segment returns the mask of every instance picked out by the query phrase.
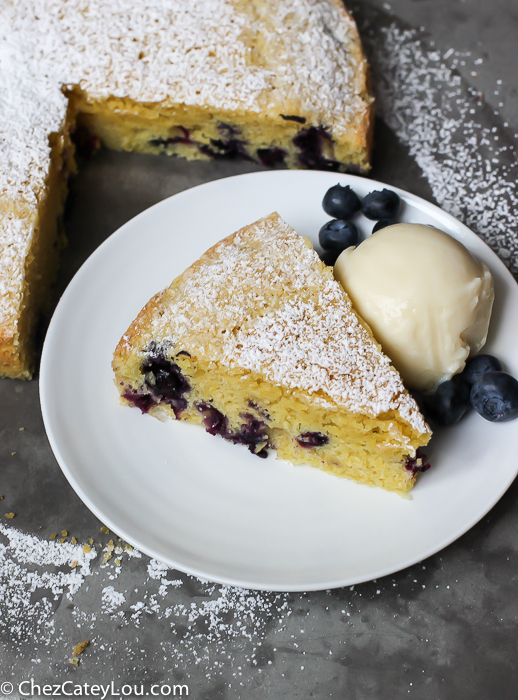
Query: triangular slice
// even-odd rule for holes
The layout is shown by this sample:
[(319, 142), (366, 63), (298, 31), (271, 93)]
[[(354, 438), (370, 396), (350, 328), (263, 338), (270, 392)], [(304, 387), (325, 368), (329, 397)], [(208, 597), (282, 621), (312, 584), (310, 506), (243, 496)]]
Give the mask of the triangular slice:
[(248, 446), (251, 451), (263, 457), (273, 447), (279, 456), (295, 463), (307, 463), (336, 475), (403, 493), (410, 490), (424, 464), (415, 451), (429, 442), (431, 433), (416, 404), (363, 321), (356, 314), (347, 295), (306, 239), (300, 236), (275, 213), (218, 242), (162, 292), (151, 299), (121, 339), (114, 355), (113, 366), (122, 400), (156, 416), (165, 414), (204, 426), (208, 432)]

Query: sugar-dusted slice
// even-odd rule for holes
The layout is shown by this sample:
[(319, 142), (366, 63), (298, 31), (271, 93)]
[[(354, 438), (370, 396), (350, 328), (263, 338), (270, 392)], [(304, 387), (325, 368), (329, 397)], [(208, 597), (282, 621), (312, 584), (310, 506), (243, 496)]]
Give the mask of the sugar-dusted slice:
[(245, 445), (262, 458), (272, 447), (281, 458), (318, 467), (333, 474), (402, 493), (412, 489), (418, 472), (427, 466), (415, 452), (429, 441), (431, 433), (416, 404), (368, 328), (353, 309), (348, 296), (309, 244), (275, 213), (244, 228), (216, 244), (165, 289), (150, 300), (120, 340), (112, 361), (122, 401), (158, 417), (168, 416), (202, 425), (208, 432)]

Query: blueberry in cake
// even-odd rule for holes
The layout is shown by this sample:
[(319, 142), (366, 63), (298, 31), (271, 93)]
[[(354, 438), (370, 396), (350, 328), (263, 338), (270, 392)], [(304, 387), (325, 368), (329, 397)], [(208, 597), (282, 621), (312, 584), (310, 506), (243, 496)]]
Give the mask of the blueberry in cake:
[(8, 0), (0, 4), (0, 308), (0, 376), (29, 377), (34, 367), (32, 333), (39, 313), (46, 307), (57, 265), (60, 242), (60, 219), (66, 195), (68, 174), (76, 169), (71, 135), (79, 126), (109, 148), (150, 153), (166, 153), (192, 158), (244, 158), (266, 165), (368, 171), (373, 114), (365, 61), (355, 24), (339, 0), (149, 0), (145, 3), (97, 0)]
[(431, 433), (416, 404), (364, 322), (356, 314), (346, 293), (306, 240), (274, 213), (219, 242), (145, 306), (118, 344), (112, 364), (122, 401), (138, 408), (144, 413), (197, 423), (213, 434), (243, 445), (261, 458), (271, 449), (277, 449), (278, 456), (294, 463), (306, 463), (331, 473), (406, 494), (415, 484), (416, 473), (429, 467), (416, 450), (428, 443)]

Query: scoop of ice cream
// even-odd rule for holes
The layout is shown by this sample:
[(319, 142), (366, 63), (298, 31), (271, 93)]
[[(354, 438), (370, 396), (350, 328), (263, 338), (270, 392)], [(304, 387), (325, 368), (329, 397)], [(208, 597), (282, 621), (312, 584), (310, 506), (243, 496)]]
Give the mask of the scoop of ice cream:
[(348, 248), (339, 256), (334, 268), (335, 277), (340, 281), (361, 317), (369, 324), (375, 337), (400, 373), (407, 387), (427, 392), (462, 369), (468, 356), (479, 351), (486, 340), (494, 296), (492, 276), (486, 265), (476, 260), (461, 243), (442, 231), (426, 225), (410, 224), (397, 224), (378, 231), (355, 248)]

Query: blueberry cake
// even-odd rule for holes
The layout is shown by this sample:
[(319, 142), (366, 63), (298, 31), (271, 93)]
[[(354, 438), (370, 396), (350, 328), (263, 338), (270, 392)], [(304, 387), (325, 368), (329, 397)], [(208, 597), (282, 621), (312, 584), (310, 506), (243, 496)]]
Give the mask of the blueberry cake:
[(406, 494), (415, 483), (417, 472), (428, 468), (418, 449), (428, 443), (431, 433), (417, 406), (366, 325), (354, 312), (349, 298), (307, 240), (298, 234), (275, 213), (219, 242), (147, 304), (120, 340), (113, 359), (116, 382), (123, 402), (153, 415), (201, 424), (209, 433), (243, 445), (262, 458), (273, 448), (279, 456), (294, 463), (306, 463), (336, 475)]
[(149, 0), (145, 3), (119, 0), (0, 0), (0, 352), (0, 376), (29, 377), (33, 368), (32, 331), (40, 312), (46, 305), (56, 268), (61, 238), (59, 224), (66, 195), (66, 180), (75, 167), (71, 134), (87, 133), (89, 144), (101, 143), (113, 149), (180, 155), (189, 158), (244, 158), (264, 165), (364, 171), (368, 170), (372, 122), (372, 99), (368, 89), (367, 68), (355, 25), (339, 0)]

